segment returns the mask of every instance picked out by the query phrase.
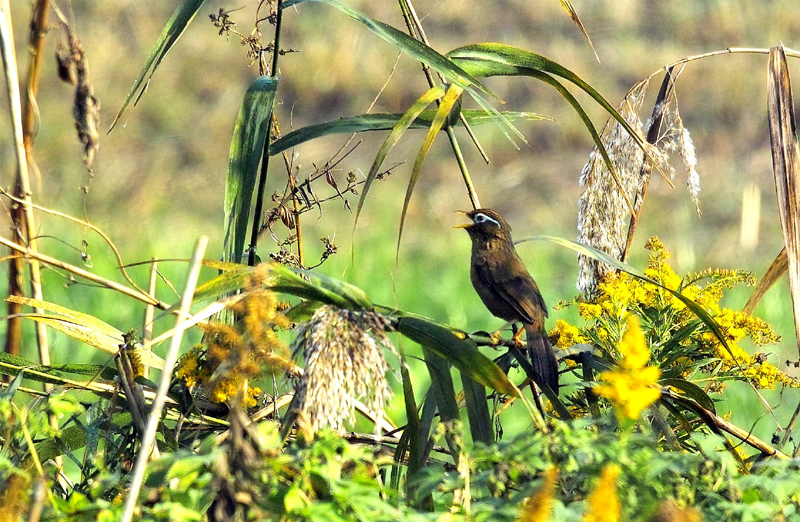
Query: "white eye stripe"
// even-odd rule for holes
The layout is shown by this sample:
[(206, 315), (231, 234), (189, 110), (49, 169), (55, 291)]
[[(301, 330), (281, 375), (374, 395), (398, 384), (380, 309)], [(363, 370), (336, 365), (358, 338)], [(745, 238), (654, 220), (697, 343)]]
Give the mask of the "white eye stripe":
[(487, 221), (492, 223), (499, 227), (500, 227), (500, 223), (496, 220), (483, 213), (478, 213), (474, 215), (473, 220), (476, 223), (482, 223), (487, 222)]

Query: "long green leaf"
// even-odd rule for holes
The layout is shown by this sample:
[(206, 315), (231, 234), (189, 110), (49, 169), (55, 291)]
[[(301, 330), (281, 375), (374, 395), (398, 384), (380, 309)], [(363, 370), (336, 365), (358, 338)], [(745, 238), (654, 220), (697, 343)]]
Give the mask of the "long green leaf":
[(422, 165), (437, 135), (451, 116), (451, 110), (453, 110), (459, 100), (463, 89), (456, 85), (450, 85), (445, 95), (442, 99), (426, 136), (420, 148), (414, 164), (404, 200), (400, 221), (397, 244), (397, 250), (396, 255), (399, 256), (399, 249), (405, 220), (412, 193), (419, 178), (421, 171)]
[(247, 236), (247, 227), (250, 217), (252, 199), (258, 176), (258, 168), (264, 148), (278, 84), (278, 77), (261, 76), (252, 83), (245, 94), (236, 122), (230, 149), (229, 165), (226, 186), (224, 211), (225, 215), (224, 228), (225, 232), (224, 247), (224, 260), (237, 263), (241, 263)]
[(220, 266), (235, 267), (197, 288), (194, 297), (194, 302), (205, 303), (239, 290), (245, 289), (250, 283), (251, 279), (256, 278), (264, 287), (280, 293), (285, 293), (306, 299), (351, 309), (371, 309), (373, 305), (364, 292), (357, 287), (336, 279), (310, 271), (291, 268), (276, 262), (269, 262), (253, 267), (228, 263)]
[[(642, 150), (647, 158), (660, 170), (650, 153), (646, 142), (600, 93), (576, 74), (557, 63), (541, 55), (511, 46), (494, 43), (484, 43), (464, 46), (453, 50), (447, 56), (467, 71), (478, 77), (502, 75), (519, 76), (517, 75), (533, 76), (543, 80), (551, 74), (565, 79), (586, 92), (623, 127)], [(598, 147), (601, 153), (606, 149)], [(607, 155), (603, 155), (608, 165)]]
[(633, 207), (599, 134), (583, 108), (571, 93), (558, 81), (550, 75), (558, 76), (569, 81), (585, 91), (628, 131), (631, 136), (649, 158), (649, 153), (645, 142), (609, 102), (597, 91), (578, 76), (554, 61), (532, 52), (501, 44), (487, 43), (470, 45), (458, 48), (448, 53), (448, 57), (476, 76), (530, 76), (545, 82), (556, 88), (559, 92), (578, 114), (589, 132), (609, 171), (624, 197), (629, 208), (633, 213)]
[(372, 184), (376, 178), (379, 170), (389, 152), (399, 140), (400, 138), (429, 104), (443, 96), (446, 92), (443, 84), (430, 89), (416, 100), (412, 105), (401, 117), (394, 126), (391, 131), (382, 144), (373, 162), (365, 181), (357, 207), (354, 223), (354, 229), (357, 224), (362, 208)]
[(358, 11), (336, 0), (289, 0), (282, 3), (283, 9), (307, 1), (325, 3), (334, 7), (361, 23), (376, 35), (407, 53), (416, 59), (426, 64), (469, 93), (484, 110), (499, 117), (504, 124), (501, 128), (506, 137), (513, 142), (509, 130), (525, 143), (527, 142), (522, 134), (494, 108), (490, 105), (483, 95), (496, 97), (471, 75), (449, 59), (423, 43), (393, 27), (373, 19)]
[(647, 148), (644, 141), (610, 103), (595, 89), (576, 74), (557, 63), (541, 55), (511, 46), (497, 43), (484, 43), (468, 45), (455, 49), (446, 55), (471, 74), (479, 77), (501, 75), (525, 75), (529, 74), (523, 69), (530, 69), (552, 74), (564, 78), (586, 92), (629, 132), (631, 136), (646, 152)]
[[(122, 332), (93, 316), (72, 310), (53, 303), (19, 296), (10, 296), (8, 300), (28, 306), (56, 313), (57, 315), (38, 314), (34, 313), (19, 314), (20, 317), (27, 318), (46, 325), (70, 336), (84, 343), (112, 354), (116, 354), (124, 341)], [(137, 344), (134, 350), (141, 358), (142, 364), (159, 369), (163, 369), (164, 361), (152, 352)]]
[[(349, 134), (361, 132), (389, 130), (394, 128), (405, 114), (397, 113), (385, 114), (377, 113), (347, 117), (307, 126), (291, 132), (272, 143), (269, 148), (269, 154), (272, 156), (311, 140), (324, 136), (334, 134)], [(499, 118), (482, 110), (467, 109), (461, 111), (469, 125), (476, 126), (502, 122)], [(551, 117), (532, 112), (500, 111), (501, 116), (510, 122), (521, 121), (554, 121)], [(408, 128), (417, 129), (430, 128), (436, 110), (425, 110), (412, 122)]]
[(485, 387), (477, 383), (461, 372), (462, 386), (464, 393), (471, 436), (474, 442), (482, 442), (487, 445), (493, 442), (494, 436), (491, 417), (488, 406)]
[(396, 320), (396, 328), (398, 332), (434, 352), (475, 381), (496, 391), (515, 397), (519, 396), (519, 391), (497, 365), (478, 350), (474, 342), (462, 335), (458, 335), (450, 329), (431, 320), (412, 315), (395, 312), (398, 316)]
[(143, 95), (155, 71), (189, 25), (204, 2), (204, 0), (184, 0), (173, 13), (141, 70), (123, 104), (114, 119), (108, 132), (111, 132), (134, 96), (138, 99)]

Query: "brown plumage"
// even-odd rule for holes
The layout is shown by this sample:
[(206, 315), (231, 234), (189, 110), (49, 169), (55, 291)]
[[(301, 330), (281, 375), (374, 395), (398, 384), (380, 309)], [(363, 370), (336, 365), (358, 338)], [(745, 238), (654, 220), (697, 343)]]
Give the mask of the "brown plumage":
[[(545, 319), (548, 314), (546, 306), (537, 286), (516, 252), (511, 235), (511, 228), (498, 212), (488, 209), (478, 209), (464, 213), (472, 222), (459, 227), (467, 231), (472, 241), (471, 270), (471, 281), (476, 291), (485, 305), (492, 314), (507, 321), (520, 322), (524, 325), (530, 360), (539, 384), (547, 384), (554, 392), (558, 391), (558, 364), (545, 330)], [(514, 336), (518, 343), (520, 331)]]

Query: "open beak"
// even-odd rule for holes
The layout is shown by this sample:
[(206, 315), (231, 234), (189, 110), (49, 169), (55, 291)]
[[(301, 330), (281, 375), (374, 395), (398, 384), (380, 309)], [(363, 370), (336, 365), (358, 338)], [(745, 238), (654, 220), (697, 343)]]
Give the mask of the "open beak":
[[(456, 225), (452, 228), (466, 228), (464, 229), (471, 227), (474, 223), (470, 221), (470, 223)], [(458, 214), (462, 214), (462, 215), (466, 216), (469, 214), (465, 211), (461, 210), (458, 210), (454, 211)]]

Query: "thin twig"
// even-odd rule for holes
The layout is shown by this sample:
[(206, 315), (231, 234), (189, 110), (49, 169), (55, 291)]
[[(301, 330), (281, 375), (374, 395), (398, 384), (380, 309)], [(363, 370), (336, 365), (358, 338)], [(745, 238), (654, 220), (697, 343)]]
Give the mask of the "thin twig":
[[(448, 125), (447, 131), (447, 135), (457, 160), (471, 203), (475, 209), (481, 208), (477, 193), (474, 188), (469, 172), (461, 154), (461, 150), (454, 132)], [(404, 20), (408, 29), (410, 35), (422, 42), (426, 45), (430, 45), (419, 18), (410, 0), (399, 0)], [(429, 67), (423, 63), (422, 69), (431, 88), (436, 85)], [(444, 83), (444, 78), (440, 76), (440, 80)], [(437, 107), (440, 103), (439, 100), (436, 100)], [(480, 146), (477, 147), (481, 150)]]
[[(16, 251), (23, 253), (32, 262), (39, 262), (59, 268), (110, 289), (115, 290), (147, 304), (152, 304), (161, 309), (166, 310), (170, 308), (169, 304), (155, 299), (144, 293), (129, 288), (116, 282), (109, 280), (70, 264), (49, 256), (34, 251), (28, 247), (23, 245), (19, 245), (1, 236), (0, 237), (0, 244), (4, 245)], [(45, 313), (40, 308), (36, 313)]]
[[(152, 350), (152, 343), (154, 314), (155, 308), (153, 304), (147, 304), (145, 310), (142, 332), (142, 341), (144, 350)], [(155, 259), (151, 259), (151, 266), (148, 290), (148, 295), (156, 301), (156, 287), (158, 272), (158, 263)], [(143, 377), (149, 378), (149, 367), (145, 366), (143, 372)]]
[[(99, 235), (107, 244), (116, 258), (117, 266), (121, 271), (124, 278), (137, 290), (144, 293), (144, 290), (139, 287), (126, 271), (126, 266), (135, 266), (125, 264), (118, 249), (109, 236), (99, 228), (87, 221), (77, 218), (65, 213), (47, 208), (34, 203), (29, 203), (34, 209), (52, 215), (71, 221), (84, 227), (90, 229)], [(0, 187), (0, 194), (8, 198), (17, 203), (24, 204), (24, 200), (16, 197)]]
[(165, 365), (156, 395), (151, 408), (146, 431), (143, 437), (133, 472), (128, 494), (123, 510), (122, 522), (127, 522), (131, 521), (143, 480), (144, 474), (155, 440), (156, 434), (164, 406), (182, 338), (185, 320), (188, 316), (197, 281), (208, 240), (207, 236), (201, 236), (197, 242), (192, 258), (186, 285), (180, 304), (180, 310), (176, 320), (174, 328), (175, 332), (165, 360)]
[(790, 457), (776, 448), (758, 438), (710, 411), (704, 408), (695, 402), (678, 395), (667, 389), (662, 388), (661, 393), (672, 400), (692, 410), (709, 426), (726, 432), (743, 442), (769, 456), (773, 456), (782, 459), (789, 459)]

